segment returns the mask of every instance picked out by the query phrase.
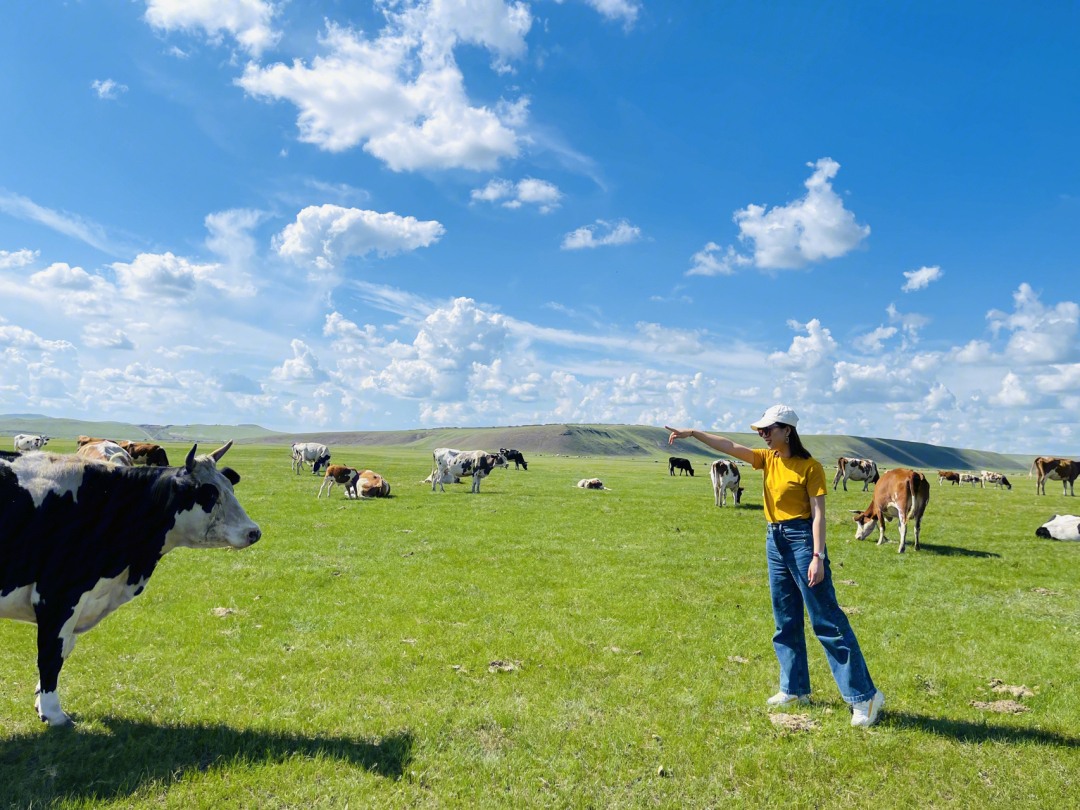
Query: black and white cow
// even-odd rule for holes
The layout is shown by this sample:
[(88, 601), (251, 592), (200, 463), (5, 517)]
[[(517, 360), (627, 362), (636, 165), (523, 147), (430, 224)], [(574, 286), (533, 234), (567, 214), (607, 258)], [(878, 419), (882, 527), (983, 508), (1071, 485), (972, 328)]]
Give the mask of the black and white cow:
[(710, 477), (713, 485), (716, 507), (722, 507), (726, 505), (726, 497), (729, 490), (733, 493), (734, 506), (740, 504), (744, 488), (740, 486), (741, 474), (736, 464), (730, 461), (720, 459), (713, 462), (710, 469)]
[(870, 484), (875, 484), (881, 478), (876, 464), (873, 460), (865, 459), (839, 457), (837, 461), (837, 472), (833, 484), (835, 491), (842, 478), (844, 491), (847, 492), (847, 480), (864, 481), (863, 493), (867, 491)]
[(37, 624), (39, 682), (35, 706), (41, 719), (54, 726), (72, 723), (61, 707), (57, 686), (60, 670), (75, 645), (76, 636), (90, 630), (112, 612), (141, 593), (163, 555), (174, 548), (245, 548), (260, 540), (261, 532), (237, 501), (232, 487), (241, 480), (233, 470), (216, 466), (233, 442), (206, 456), (197, 457), (193, 446), (182, 468), (123, 467), (45, 452), (28, 454), (13, 461), (0, 460), (0, 617)]
[(508, 462), (513, 461), (515, 464), (515, 470), (519, 469), (519, 467), (527, 471), (527, 464), (520, 450), (500, 448), (499, 455), (503, 456)]
[(1080, 541), (1080, 517), (1073, 515), (1053, 515), (1051, 519), (1036, 530), (1035, 535), (1038, 537), (1063, 541)]
[(447, 448), (438, 448), (433, 451), (433, 465), (432, 492), (438, 484), (440, 491), (445, 492), (442, 482), (448, 473), (461, 478), (471, 476), (473, 480), (471, 492), (478, 493), (480, 488), (480, 481), (489, 475), (492, 470), (497, 467), (508, 468), (507, 460), (500, 454), (492, 454), (482, 451), (463, 451)]
[(23, 434), (19, 434), (14, 437), (14, 450), (24, 452), (38, 450), (45, 446), (49, 441), (51, 437)]
[(694, 475), (694, 470), (689, 460), (685, 458), (675, 457), (669, 457), (669, 475), (675, 476), (675, 470), (678, 469), (681, 475), (686, 471), (692, 478)]
[(292, 467), (299, 475), (305, 464), (310, 464), (312, 468), (312, 474), (317, 475), (320, 470), (328, 465), (330, 460), (330, 455), (327, 445), (315, 443), (293, 443), (292, 448)]

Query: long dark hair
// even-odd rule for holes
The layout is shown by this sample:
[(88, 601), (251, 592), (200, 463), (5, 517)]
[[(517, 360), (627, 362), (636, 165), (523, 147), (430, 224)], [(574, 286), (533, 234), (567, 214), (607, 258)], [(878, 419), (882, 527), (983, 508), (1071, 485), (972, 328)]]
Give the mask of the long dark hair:
[(790, 429), (788, 440), (790, 453), (792, 457), (796, 457), (804, 459), (811, 459), (812, 455), (805, 447), (802, 443), (795, 426), (788, 426)]

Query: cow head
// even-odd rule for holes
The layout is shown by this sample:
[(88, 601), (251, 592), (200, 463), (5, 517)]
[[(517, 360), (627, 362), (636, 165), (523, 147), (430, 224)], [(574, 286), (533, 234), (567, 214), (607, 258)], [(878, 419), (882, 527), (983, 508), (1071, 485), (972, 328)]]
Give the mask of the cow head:
[(312, 470), (313, 474), (318, 473), (321, 468), (325, 468), (329, 463), (331, 457), (329, 453), (327, 453), (319, 458), (313, 465)]
[(1012, 489), (1012, 485), (1004, 475), (1002, 475), (1000, 481), (1002, 485), (1006, 487), (1010, 490)]
[(46, 436), (41, 436), (40, 438), (40, 442), (39, 447), (43, 447), (43, 446), (47, 445), (50, 440), (50, 437)]
[(493, 456), (492, 468), (501, 467), (508, 468), (508, 461), (502, 450)]
[(741, 504), (741, 498), (745, 488), (743, 487), (738, 487), (736, 491), (734, 496), (734, 500), (736, 504)]
[(871, 514), (871, 510), (862, 511), (854, 510), (850, 510), (854, 515), (854, 520), (856, 524), (856, 539), (861, 541), (866, 539), (877, 529), (878, 519)]
[(180, 508), (176, 516), (174, 525), (166, 537), (166, 549), (178, 546), (194, 548), (246, 548), (261, 539), (261, 530), (248, 516), (235, 497), (233, 488), (240, 480), (240, 476), (229, 468), (218, 469), (217, 463), (232, 446), (232, 441), (208, 455), (196, 457), (196, 444), (186, 456), (184, 468), (178, 471), (175, 480)]

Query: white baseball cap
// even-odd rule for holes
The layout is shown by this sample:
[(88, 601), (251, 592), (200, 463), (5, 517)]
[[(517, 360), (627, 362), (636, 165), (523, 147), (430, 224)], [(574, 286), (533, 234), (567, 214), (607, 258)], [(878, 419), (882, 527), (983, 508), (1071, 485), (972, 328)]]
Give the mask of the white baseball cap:
[(757, 430), (778, 423), (794, 427), (798, 424), (799, 419), (795, 411), (784, 405), (777, 404), (767, 409), (760, 419), (750, 425), (752, 429)]

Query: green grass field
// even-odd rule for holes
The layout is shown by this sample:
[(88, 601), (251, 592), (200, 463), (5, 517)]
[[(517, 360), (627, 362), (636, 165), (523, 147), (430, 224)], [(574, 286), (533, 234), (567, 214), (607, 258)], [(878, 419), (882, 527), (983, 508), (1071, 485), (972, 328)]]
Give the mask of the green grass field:
[[(64, 707), (78, 722), (74, 729), (46, 729), (34, 714), (35, 630), (27, 624), (0, 623), (0, 806), (37, 807), (773, 807), (1067, 807), (1080, 805), (1080, 591), (1075, 584), (1080, 546), (1034, 538), (1034, 529), (1054, 513), (1077, 513), (1080, 502), (1059, 492), (1036, 499), (1033, 481), (1017, 476), (1013, 492), (933, 486), (919, 553), (854, 541), (848, 510), (867, 506), (860, 484), (827, 497), (833, 577), (841, 604), (847, 608), (876, 682), (888, 697), (883, 720), (870, 731), (852, 729), (818, 643), (810, 638), (814, 695), (808, 732), (774, 727), (763, 702), (777, 689), (758, 474), (745, 472), (745, 505), (717, 510), (702, 464), (696, 478), (669, 478), (665, 465), (641, 460), (530, 457), (530, 472), (497, 470), (473, 496), (463, 484), (436, 495), (419, 482), (430, 470), (429, 454), (397, 448), (334, 448), (334, 461), (375, 469), (392, 482), (394, 498), (376, 501), (316, 500), (317, 478), (290, 474), (288, 448), (247, 445), (231, 450), (226, 462), (243, 475), (237, 496), (265, 533), (259, 545), (241, 552), (177, 550), (163, 560), (144, 594), (82, 638), (60, 676)], [(1011, 697), (990, 691), (991, 678), (1033, 689), (1022, 715), (993, 714), (969, 704)], [(587, 492), (571, 485), (599, 475), (613, 492)]]

